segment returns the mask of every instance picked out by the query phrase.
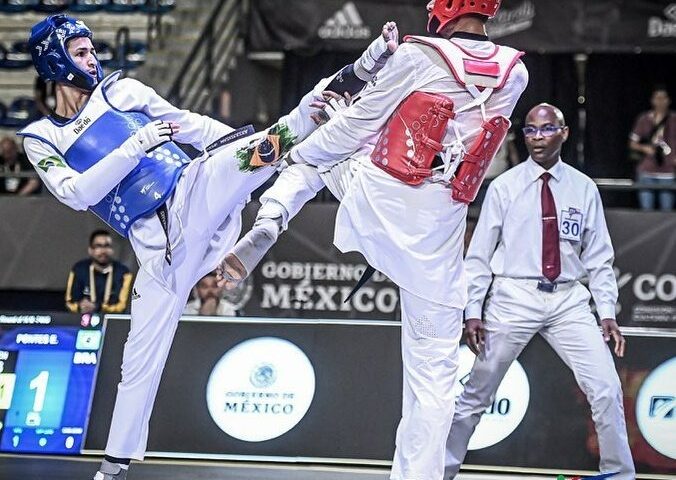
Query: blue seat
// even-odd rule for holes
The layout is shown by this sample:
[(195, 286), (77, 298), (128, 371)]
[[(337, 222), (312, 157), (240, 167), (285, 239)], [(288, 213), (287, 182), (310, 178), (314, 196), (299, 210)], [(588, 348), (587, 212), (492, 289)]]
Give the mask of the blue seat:
[(18, 128), (22, 127), (37, 119), (41, 116), (33, 98), (27, 97), (19, 97), (14, 99), (8, 108), (3, 123), (3, 125), (7, 127)]
[(27, 41), (20, 41), (12, 44), (12, 45), (6, 54), (4, 62), (4, 68), (10, 68), (14, 69), (25, 68), (32, 66), (32, 60), (30, 50)]
[(0, 68), (6, 68), (5, 65), (7, 54), (7, 50), (4, 45), (0, 44)]
[(140, 9), (144, 4), (146, 0), (110, 0), (110, 3), (106, 6), (106, 10), (113, 13), (128, 13), (136, 11)]
[(94, 41), (93, 45), (96, 51), (96, 55), (100, 63), (103, 67), (107, 67), (109, 63), (114, 59), (114, 53), (112, 47), (108, 43), (101, 41)]
[(5, 119), (6, 119), (7, 107), (3, 104), (5, 103), (0, 102), (0, 125), (4, 125)]
[(0, 12), (5, 13), (19, 13), (28, 11), (34, 8), (39, 2), (39, 0), (0, 0)]
[(112, 61), (108, 63), (107, 67), (113, 69), (132, 69), (144, 63), (146, 58), (147, 46), (145, 42), (130, 39), (130, 32), (128, 27), (122, 27), (117, 31), (116, 35), (114, 51), (114, 57)]
[(53, 13), (63, 11), (69, 8), (72, 0), (40, 0), (33, 8), (36, 12)]
[(107, 7), (111, 0), (73, 0), (69, 8), (72, 12), (92, 12), (96, 11), (101, 10)]
[(147, 43), (140, 41), (130, 41), (127, 47), (124, 57), (126, 68), (135, 68), (141, 65), (145, 62), (146, 58), (147, 50)]
[(168, 12), (175, 8), (176, 0), (146, 0), (144, 4), (141, 8), (142, 11), (149, 13), (163, 14)]

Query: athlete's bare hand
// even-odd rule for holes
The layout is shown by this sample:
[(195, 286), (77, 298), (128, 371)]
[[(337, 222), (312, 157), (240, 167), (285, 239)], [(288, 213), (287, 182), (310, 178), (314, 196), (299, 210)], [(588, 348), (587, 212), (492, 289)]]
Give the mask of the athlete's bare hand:
[(315, 108), (319, 111), (310, 114), (311, 119), (315, 122), (316, 125), (320, 126), (327, 122), (339, 111), (348, 107), (352, 101), (352, 96), (346, 91), (342, 96), (335, 92), (328, 90), (322, 92), (322, 98), (316, 98), (309, 106)]
[(398, 39), (399, 36), (397, 27), (396, 22), (391, 21), (384, 23), (382, 31), (382, 36), (386, 43), (388, 49), (390, 53), (394, 53), (398, 47), (399, 44)]

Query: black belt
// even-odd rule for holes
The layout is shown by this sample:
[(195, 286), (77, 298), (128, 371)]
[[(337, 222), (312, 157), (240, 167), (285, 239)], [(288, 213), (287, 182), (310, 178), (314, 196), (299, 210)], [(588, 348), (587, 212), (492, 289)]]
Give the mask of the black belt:
[(570, 281), (560, 282), (538, 281), (536, 289), (548, 293), (552, 293), (556, 291), (560, 285), (566, 285), (571, 283)]
[(156, 213), (164, 231), (166, 240), (165, 255), (165, 260), (170, 266), (172, 262), (172, 253), (168, 229), (169, 229), (168, 220), (168, 210), (165, 202), (156, 210)]
[(252, 135), (255, 131), (254, 127), (250, 124), (239, 128), (227, 134), (215, 141), (206, 148), (206, 151), (209, 153), (223, 146), (233, 142), (236, 140)]
[(344, 303), (348, 303), (351, 298), (372, 276), (376, 270), (372, 266), (368, 265), (367, 266), (360, 278), (355, 286), (349, 294), (344, 301)]

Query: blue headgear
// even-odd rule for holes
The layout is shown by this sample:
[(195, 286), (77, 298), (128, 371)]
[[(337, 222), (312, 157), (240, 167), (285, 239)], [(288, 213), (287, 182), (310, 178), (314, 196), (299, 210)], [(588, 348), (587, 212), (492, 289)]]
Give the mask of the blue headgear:
[(29, 42), (33, 63), (39, 76), (46, 81), (50, 80), (68, 84), (87, 90), (92, 90), (103, 78), (103, 71), (97, 58), (96, 73), (95, 78), (78, 67), (73, 61), (67, 49), (67, 44), (70, 39), (80, 37), (92, 38), (92, 32), (83, 22), (69, 16), (61, 14), (49, 16), (32, 27)]

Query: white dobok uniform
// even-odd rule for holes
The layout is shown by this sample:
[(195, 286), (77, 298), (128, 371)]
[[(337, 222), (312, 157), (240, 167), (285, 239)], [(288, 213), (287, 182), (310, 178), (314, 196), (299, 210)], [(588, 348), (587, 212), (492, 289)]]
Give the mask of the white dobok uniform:
[[(459, 139), (467, 149), (477, 135), (483, 119), (499, 115), (509, 116), (527, 83), (527, 71), (514, 50), (498, 46), (489, 41), (469, 38), (454, 38), (450, 40), (426, 39), (435, 46), (412, 43), (402, 44), (379, 73), (375, 82), (362, 92), (360, 100), (341, 112), (291, 151), (293, 161), (326, 169), (347, 159), (352, 161), (353, 177), (346, 189), (337, 216), (334, 243), (343, 252), (355, 250), (361, 252), (372, 266), (390, 277), (400, 288), (402, 315), (403, 398), (402, 417), (397, 433), (396, 448), (391, 478), (395, 480), (441, 480), (444, 467), (444, 448), (454, 409), (453, 387), (457, 365), (458, 345), (462, 330), (462, 313), (466, 300), (466, 286), (462, 262), (463, 242), (467, 205), (451, 200), (451, 191), (446, 184), (426, 182), (418, 186), (409, 186), (373, 165), (369, 157), (387, 120), (400, 103), (415, 91), (443, 94), (453, 100), (456, 111), (474, 101), (475, 97), (466, 87), (470, 82), (456, 66), (454, 75), (437, 49), (453, 62), (462, 64), (463, 57), (496, 60), (500, 65), (499, 85), (482, 104), (459, 112), (449, 124), (443, 144)], [(299, 184), (302, 173), (297, 173), (296, 179)]]
[[(553, 176), (549, 182), (558, 215), (561, 270), (553, 292), (538, 290), (538, 283), (545, 280), (542, 273), (542, 247), (541, 176), (546, 170), (530, 159), (497, 177), (489, 186), (466, 258), (469, 286), (469, 300), (464, 317), (484, 319), (486, 332), (485, 349), (476, 359), (463, 392), (458, 398), (448, 443), (446, 478), (455, 478), (465, 456), (470, 438), (482, 415), (494, 400), (495, 394), (507, 370), (535, 334), (539, 333), (573, 372), (577, 382), (589, 401), (598, 436), (601, 473), (621, 472), (612, 479), (634, 480), (635, 472), (627, 438), (621, 385), (612, 357), (590, 308), (589, 300), (593, 296), (599, 318), (614, 319), (618, 290), (613, 269), (614, 253), (604, 216), (600, 193), (591, 178), (559, 160), (548, 172)], [(589, 290), (580, 281), (587, 278)]]
[[(241, 172), (234, 151), (263, 134), (255, 134), (222, 147), (210, 155), (205, 154), (189, 163), (182, 172), (173, 192), (166, 201), (168, 212), (168, 235), (173, 256), (171, 264), (164, 259), (167, 238), (157, 215), (153, 213), (141, 218), (130, 226), (129, 239), (141, 266), (133, 288), (131, 329), (124, 350), (122, 373), (105, 454), (119, 458), (143, 459), (146, 449), (149, 420), (162, 373), (179, 319), (192, 288), (201, 277), (213, 270), (238, 238), (241, 228), (241, 211), (251, 193), (275, 172), (274, 167), (264, 167), (252, 172)], [(24, 140), (25, 151), (48, 189), (62, 202), (76, 210), (85, 210), (98, 202), (108, 194), (108, 188), (102, 188), (88, 170), (81, 173), (69, 167), (60, 156), (60, 151), (66, 151), (73, 130), (71, 122), (61, 125), (46, 117), (29, 126), (29, 131), (44, 138), (50, 138), (50, 143), (29, 137)], [(207, 117), (175, 108), (152, 89), (133, 79), (105, 79), (108, 107), (101, 101), (99, 87), (93, 93), (89, 103), (97, 101), (105, 108), (142, 112), (152, 120), (159, 119), (178, 123), (181, 128), (174, 141), (191, 144), (201, 150), (234, 129)], [(288, 115), (280, 119), (300, 141), (317, 127), (309, 116), (314, 110), (308, 106), (321, 92), (329, 81), (325, 79)], [(107, 175), (123, 175), (133, 169), (139, 159), (126, 157), (122, 148), (109, 153), (116, 156), (116, 162), (107, 165), (107, 170), (99, 169), (100, 179)]]

